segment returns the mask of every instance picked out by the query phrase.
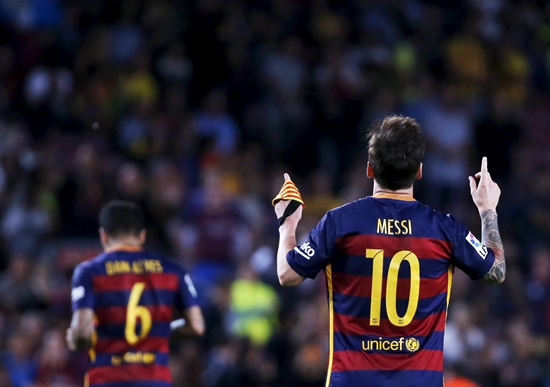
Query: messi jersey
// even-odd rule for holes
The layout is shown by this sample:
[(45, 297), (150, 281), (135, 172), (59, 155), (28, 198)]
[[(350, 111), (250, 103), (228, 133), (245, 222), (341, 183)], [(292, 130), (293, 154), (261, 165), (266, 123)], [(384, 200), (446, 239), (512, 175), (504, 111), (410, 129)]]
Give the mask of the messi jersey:
[(313, 278), (324, 268), (327, 280), (330, 320), (330, 348), (327, 387), (354, 386), (385, 387), (389, 386), (412, 387), (443, 387), (443, 339), (453, 271), (455, 266), (467, 273), (473, 279), (479, 279), (489, 271), (495, 259), (492, 251), (479, 242), (467, 228), (453, 217), (435, 211), (411, 198), (405, 201), (401, 195), (379, 195), (358, 200), (328, 212), (310, 233), (307, 241), (289, 252), (286, 259), (297, 273), (305, 277)]
[(174, 310), (184, 310), (197, 304), (197, 295), (189, 276), (179, 264), (160, 255), (133, 248), (127, 248), (104, 253), (89, 261), (79, 264), (74, 271), (72, 289), (73, 310), (81, 308), (90, 308), (94, 310), (96, 319), (96, 332), (93, 339), (92, 348), (89, 353), (90, 363), (87, 375), (87, 384), (91, 387), (171, 387), (171, 374), (168, 366), (170, 327)]

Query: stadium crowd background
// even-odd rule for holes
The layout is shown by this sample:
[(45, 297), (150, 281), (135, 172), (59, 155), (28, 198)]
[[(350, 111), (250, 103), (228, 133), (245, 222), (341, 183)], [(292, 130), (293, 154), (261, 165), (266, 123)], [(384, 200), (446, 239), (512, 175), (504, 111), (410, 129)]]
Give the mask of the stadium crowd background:
[(371, 122), (393, 113), (410, 115), (420, 122), (428, 142), (423, 179), (417, 184), (416, 197), (443, 212), (452, 212), (479, 235), (479, 219), (469, 197), (467, 176), (477, 172), (481, 155), (488, 156), (490, 171), (503, 190), (499, 212), (509, 271), (504, 285), (493, 287), (473, 282), (456, 271), (447, 326), (445, 360), (450, 372), (459, 372), (484, 387), (549, 387), (550, 377), (550, 2), (538, 0), (271, 0), (0, 0), (0, 387), (68, 387), (81, 385), (86, 358), (68, 352), (63, 341), (70, 315), (70, 278), (74, 264), (99, 252), (96, 215), (107, 199), (133, 199), (145, 208), (149, 224), (148, 247), (168, 253), (188, 266), (201, 293), (208, 331), (202, 340), (174, 340), (172, 362), (174, 386), (292, 386), (322, 386), (326, 371), (328, 319), (323, 275), (293, 290), (278, 286), (274, 258), (278, 232), (270, 201), (283, 182), (282, 172), (290, 172), (307, 202), (300, 233), (306, 233), (330, 207), (370, 194), (371, 184), (364, 176), (366, 156), (364, 136)]

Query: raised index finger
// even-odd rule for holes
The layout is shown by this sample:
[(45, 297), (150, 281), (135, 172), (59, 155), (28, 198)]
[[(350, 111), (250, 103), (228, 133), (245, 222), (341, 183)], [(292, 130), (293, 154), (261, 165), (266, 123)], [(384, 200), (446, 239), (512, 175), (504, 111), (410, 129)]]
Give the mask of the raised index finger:
[(481, 168), (481, 173), (484, 174), (488, 173), (487, 162), (487, 157), (483, 157), (482, 159)]

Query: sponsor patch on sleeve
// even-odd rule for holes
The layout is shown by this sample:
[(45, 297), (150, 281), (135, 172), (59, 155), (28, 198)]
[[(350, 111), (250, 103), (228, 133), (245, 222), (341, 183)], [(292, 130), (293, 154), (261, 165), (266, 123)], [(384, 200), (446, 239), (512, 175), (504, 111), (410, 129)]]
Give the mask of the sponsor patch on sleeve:
[(81, 299), (85, 296), (85, 289), (83, 286), (79, 286), (77, 287), (72, 289), (71, 294), (71, 298), (73, 302), (75, 302)]
[(184, 280), (186, 283), (190, 293), (191, 293), (194, 298), (197, 298), (198, 296), (196, 289), (189, 275), (190, 274), (185, 274), (184, 279)]
[(472, 245), (476, 251), (481, 257), (481, 258), (485, 259), (488, 254), (488, 250), (486, 246), (485, 246), (470, 232), (469, 232), (465, 239), (469, 242), (468, 243)]
[(299, 248), (295, 246), (294, 250), (308, 260), (315, 254), (315, 250), (310, 246), (310, 241), (303, 243)]

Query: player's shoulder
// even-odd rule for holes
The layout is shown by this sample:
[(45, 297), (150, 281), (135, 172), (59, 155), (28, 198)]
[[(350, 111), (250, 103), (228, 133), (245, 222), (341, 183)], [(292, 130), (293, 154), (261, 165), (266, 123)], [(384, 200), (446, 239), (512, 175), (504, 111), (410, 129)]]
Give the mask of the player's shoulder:
[(457, 235), (458, 234), (462, 235), (467, 228), (457, 217), (452, 214), (448, 213), (441, 212), (428, 206), (425, 207), (429, 210), (426, 213), (431, 217), (430, 221), (434, 224), (438, 225), (439, 227), (447, 237), (447, 239), (454, 240)]
[(327, 212), (326, 216), (331, 217), (335, 219), (342, 219), (351, 216), (356, 215), (361, 212), (365, 211), (368, 205), (368, 197), (364, 197), (341, 205), (332, 209)]
[(77, 265), (76, 266), (74, 270), (77, 271), (87, 271), (94, 270), (94, 268), (98, 267), (105, 260), (106, 254), (102, 253), (88, 260), (82, 262)]
[(75, 267), (73, 271), (73, 279), (77, 281), (81, 280), (84, 278), (90, 278), (96, 275), (101, 274), (101, 269), (102, 263), (105, 258), (105, 253), (101, 253), (93, 258), (79, 263)]

